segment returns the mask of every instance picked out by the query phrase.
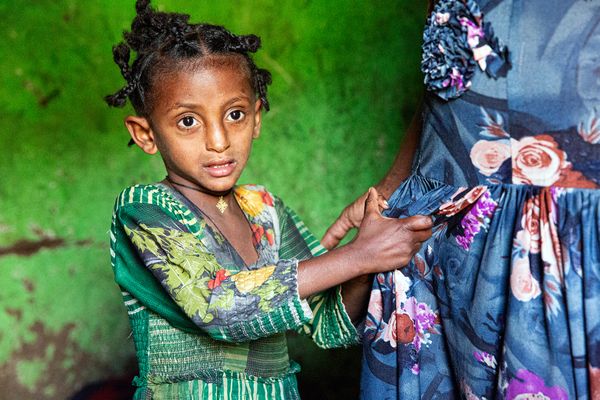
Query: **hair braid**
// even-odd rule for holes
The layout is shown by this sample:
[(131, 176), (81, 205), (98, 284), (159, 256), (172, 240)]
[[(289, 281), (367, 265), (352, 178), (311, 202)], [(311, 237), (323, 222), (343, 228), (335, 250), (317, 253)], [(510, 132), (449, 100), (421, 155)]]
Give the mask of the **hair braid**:
[[(235, 35), (221, 26), (206, 24), (190, 24), (188, 14), (160, 12), (154, 10), (150, 4), (150, 0), (136, 0), (136, 15), (132, 22), (130, 31), (124, 33), (125, 42), (113, 47), (113, 57), (127, 83), (124, 87), (115, 93), (104, 98), (110, 106), (122, 107), (129, 99), (138, 115), (147, 116), (151, 113), (153, 104), (153, 86), (156, 78), (159, 74), (180, 68), (185, 68), (185, 63), (192, 62), (214, 55), (242, 55), (241, 61), (249, 72), (250, 84), (264, 107), (268, 112), (267, 87), (271, 82), (271, 75), (268, 71), (257, 67), (249, 53), (255, 53), (261, 46), (260, 38), (255, 35)], [(136, 58), (130, 66), (130, 52), (135, 51)]]
[(270, 72), (267, 70), (255, 67), (254, 78), (255, 83), (254, 85), (262, 104), (266, 111), (269, 111), (270, 107), (269, 102), (267, 98), (267, 86), (272, 83), (272, 78)]

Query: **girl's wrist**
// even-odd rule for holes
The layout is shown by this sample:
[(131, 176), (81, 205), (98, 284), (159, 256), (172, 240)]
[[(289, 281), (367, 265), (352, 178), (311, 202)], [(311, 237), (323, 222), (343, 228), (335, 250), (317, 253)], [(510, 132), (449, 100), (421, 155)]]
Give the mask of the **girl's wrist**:
[(352, 271), (352, 279), (371, 274), (375, 272), (374, 270), (376, 266), (374, 262), (374, 258), (369, 255), (368, 246), (357, 245), (355, 240), (341, 247), (346, 250), (348, 262), (348, 266)]

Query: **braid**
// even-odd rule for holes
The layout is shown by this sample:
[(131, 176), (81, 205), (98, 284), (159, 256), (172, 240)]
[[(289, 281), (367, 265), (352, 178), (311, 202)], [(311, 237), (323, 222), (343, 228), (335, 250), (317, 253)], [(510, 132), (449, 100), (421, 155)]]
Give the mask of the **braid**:
[(253, 53), (259, 49), (261, 45), (261, 41), (259, 37), (251, 34), (252, 35), (246, 35), (238, 36), (237, 38), (240, 45), (240, 49), (232, 49), (232, 51), (250, 52)]
[(106, 102), (111, 106), (117, 107), (121, 107), (125, 105), (127, 98), (133, 91), (137, 84), (137, 80), (131, 80), (131, 70), (129, 66), (130, 52), (130, 48), (125, 43), (121, 43), (113, 48), (113, 58), (115, 62), (119, 67), (123, 77), (128, 82), (126, 86), (118, 91), (114, 94), (105, 97)]
[(262, 104), (266, 111), (269, 111), (270, 107), (267, 97), (267, 86), (272, 83), (272, 78), (270, 73), (268, 70), (257, 68), (254, 66), (255, 70), (254, 74), (254, 85)]
[(121, 71), (122, 76), (128, 81), (130, 77), (129, 58), (130, 60), (130, 48), (125, 43), (121, 43), (113, 48), (113, 58), (115, 62), (119, 67)]
[[(250, 84), (264, 107), (268, 111), (267, 87), (271, 82), (271, 75), (267, 70), (258, 68), (249, 53), (255, 53), (261, 46), (261, 39), (255, 35), (235, 35), (221, 26), (206, 24), (189, 24), (189, 14), (159, 12), (152, 9), (149, 0), (136, 0), (136, 16), (132, 22), (130, 31), (124, 33), (125, 42), (113, 47), (113, 58), (126, 82), (125, 86), (114, 94), (104, 97), (109, 106), (123, 107), (129, 99), (138, 115), (149, 116), (152, 110), (153, 101), (152, 96), (155, 77), (170, 70), (186, 67), (186, 63), (193, 62), (216, 55), (241, 55), (241, 62), (245, 64), (249, 73)], [(136, 58), (130, 66), (130, 51), (136, 52)]]

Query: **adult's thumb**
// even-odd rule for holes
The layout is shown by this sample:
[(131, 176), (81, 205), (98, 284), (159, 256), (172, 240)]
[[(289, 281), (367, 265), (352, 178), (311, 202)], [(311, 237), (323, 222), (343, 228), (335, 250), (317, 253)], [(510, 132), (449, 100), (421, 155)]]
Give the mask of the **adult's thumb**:
[(375, 188), (371, 187), (372, 188), (369, 188), (367, 197), (365, 201), (365, 215), (374, 213), (378, 215), (380, 214), (378, 202), (378, 196), (379, 196), (377, 191)]

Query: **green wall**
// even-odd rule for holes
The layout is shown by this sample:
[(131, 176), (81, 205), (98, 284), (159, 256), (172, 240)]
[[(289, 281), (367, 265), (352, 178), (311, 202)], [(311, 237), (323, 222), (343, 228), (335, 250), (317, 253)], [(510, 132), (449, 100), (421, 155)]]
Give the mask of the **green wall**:
[[(122, 80), (111, 56), (111, 46), (118, 42), (134, 15), (134, 1), (112, 0), (1, 0), (0, 5), (0, 241), (0, 389), (18, 399), (65, 399), (85, 383), (130, 373), (133, 350), (125, 311), (109, 265), (108, 232), (114, 196), (128, 184), (160, 180), (164, 174), (160, 161), (126, 145), (128, 138), (121, 120), (130, 110), (108, 109), (101, 98), (121, 87)], [(255, 33), (263, 38), (263, 48), (256, 56), (257, 63), (274, 73), (269, 97), (273, 110), (264, 116), (263, 129), (241, 182), (260, 182), (283, 198), (319, 237), (347, 203), (377, 181), (390, 165), (402, 133), (414, 109), (420, 90), (419, 51), (424, 5), (413, 1), (296, 0), (212, 1), (155, 0), (154, 4), (162, 9), (190, 12), (192, 20), (223, 24), (236, 33)], [(291, 336), (291, 351), (305, 368), (300, 377), (304, 398), (355, 398), (360, 349), (322, 352), (300, 337)]]

